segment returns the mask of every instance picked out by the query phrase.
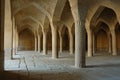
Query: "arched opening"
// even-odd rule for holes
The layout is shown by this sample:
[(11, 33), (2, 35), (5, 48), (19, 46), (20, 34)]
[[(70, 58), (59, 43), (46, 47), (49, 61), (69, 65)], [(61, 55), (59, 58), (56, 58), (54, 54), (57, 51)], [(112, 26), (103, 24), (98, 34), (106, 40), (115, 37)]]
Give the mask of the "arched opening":
[(63, 29), (62, 33), (63, 39), (63, 50), (67, 51), (66, 50), (68, 51), (69, 49), (69, 37), (68, 30), (66, 26), (64, 26)]
[(104, 30), (100, 29), (96, 34), (95, 38), (96, 36), (96, 52), (107, 52), (109, 47), (108, 48), (109, 44), (108, 37), (106, 32)]
[[(68, 0), (66, 1), (63, 9), (61, 14), (61, 17), (60, 18), (61, 20), (64, 23), (64, 25), (67, 25), (67, 27), (66, 26), (63, 26), (63, 31), (62, 32), (63, 35), (62, 35), (62, 38), (63, 38), (63, 45), (62, 46), (63, 46), (63, 50), (67, 50), (68, 51), (68, 50), (72, 50), (72, 49), (69, 49), (71, 45), (70, 45), (71, 44), (70, 41), (71, 41), (69, 36), (69, 31), (68, 31), (67, 27), (69, 27), (69, 26), (73, 28), (73, 37), (75, 37), (75, 31), (74, 31), (75, 30), (74, 28), (75, 28), (75, 25), (74, 25), (74, 19), (73, 19), (72, 11), (71, 10), (70, 4)], [(73, 46), (75, 45), (73, 44)], [(70, 25), (68, 26), (68, 25)], [(73, 47), (74, 48), (74, 47)]]
[(98, 53), (105, 53), (103, 52), (108, 53), (109, 49), (109, 44), (110, 46), (109, 40), (109, 36), (111, 35), (108, 34), (110, 30), (109, 29), (108, 25), (103, 22), (99, 22), (96, 26), (95, 30), (94, 28), (95, 34), (95, 52)]
[(117, 21), (117, 16), (113, 9), (103, 6), (100, 6), (96, 11), (92, 18), (90, 22), (90, 26), (92, 29), (94, 25), (95, 26), (98, 20), (101, 19), (102, 19), (108, 22), (109, 23), (114, 22), (112, 21)]
[(116, 26), (116, 40), (118, 53), (120, 53), (120, 25), (118, 23)]
[(27, 28), (23, 30), (19, 33), (19, 37), (18, 48), (20, 50), (26, 50), (24, 51), (29, 50), (34, 50), (35, 48), (35, 38), (33, 32)]
[(90, 22), (90, 29), (94, 31), (92, 32), (96, 35), (94, 35), (94, 40), (96, 40), (92, 43), (94, 43), (93, 46), (94, 44), (93, 48), (94, 47), (93, 51), (94, 50), (93, 52), (96, 52), (94, 53), (99, 52), (99, 53), (102, 52), (100, 53), (106, 52), (110, 52), (111, 53), (112, 44), (111, 40), (112, 42), (111, 38), (112, 39), (111, 37), (113, 36), (110, 36), (110, 29), (109, 28), (113, 27), (109, 25), (112, 25), (113, 22), (117, 21), (117, 17), (116, 14), (113, 9), (103, 6), (100, 6), (95, 13), (92, 18)]

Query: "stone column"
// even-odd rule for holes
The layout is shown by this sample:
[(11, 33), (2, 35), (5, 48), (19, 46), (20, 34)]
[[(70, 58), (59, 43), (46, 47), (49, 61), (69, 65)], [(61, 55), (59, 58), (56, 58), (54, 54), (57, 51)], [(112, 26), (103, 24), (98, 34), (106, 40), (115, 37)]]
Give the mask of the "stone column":
[(41, 37), (39, 33), (38, 36), (38, 52), (41, 52)]
[(111, 40), (112, 42), (111, 37), (111, 36), (112, 35), (108, 34), (109, 38), (109, 48), (108, 52), (111, 53), (112, 51), (111, 42), (112, 44)]
[(85, 22), (88, 9), (88, 6), (83, 4), (79, 2), (79, 6), (78, 4), (78, 0), (69, 0), (72, 12), (75, 22), (75, 67), (80, 68), (85, 67), (85, 56), (86, 52), (85, 47), (85, 41), (86, 43), (85, 39), (86, 41), (85, 34), (86, 36), (85, 29)]
[(58, 35), (57, 37), (57, 27), (52, 23), (54, 22), (51, 22), (52, 34), (52, 58), (54, 59), (58, 58), (58, 52), (57, 39)]
[(5, 23), (4, 28), (4, 43), (5, 55), (5, 59), (11, 59), (12, 57), (12, 43), (11, 45), (12, 39), (12, 25), (11, 12), (11, 5), (10, 0), (5, 0), (5, 13), (4, 17), (5, 15), (5, 20), (4, 25)]
[(95, 52), (95, 34), (93, 32), (92, 37), (93, 35), (93, 41), (92, 39), (93, 45), (93, 56)]
[[(0, 0), (0, 8), (1, 12), (0, 13), (0, 19), (1, 19), (0, 23), (1, 21), (0, 26), (0, 73), (1, 75), (4, 70), (4, 16), (5, 4), (4, 5), (5, 0)], [(8, 0), (6, 0), (6, 1), (7, 1)]]
[(60, 42), (60, 51), (58, 52), (62, 53), (62, 45), (63, 41), (62, 38), (62, 34), (63, 33), (59, 32), (59, 36)]
[(69, 41), (70, 39), (69, 44), (69, 48), (70, 54), (74, 54), (73, 49), (73, 35), (70, 27), (69, 32)]
[(16, 28), (16, 36), (15, 34), (16, 38), (16, 43), (15, 41), (16, 45), (16, 49), (15, 50), (17, 54), (18, 44), (18, 33)]
[(117, 55), (117, 50), (116, 41), (116, 37), (115, 30), (111, 30), (112, 40), (112, 53), (113, 51), (112, 55)]
[(12, 29), (11, 42), (11, 59), (13, 59), (14, 49), (14, 47), (13, 44), (14, 46), (13, 42), (14, 30), (14, 20), (12, 20)]
[(37, 36), (35, 36), (35, 53), (37, 50)]
[(81, 24), (80, 25), (79, 21), (74, 21), (76, 22), (75, 25), (75, 66), (78, 67), (84, 67), (85, 65), (85, 35), (84, 28), (81, 27), (83, 27), (83, 23)]
[(92, 31), (91, 30), (87, 30), (88, 43), (88, 57), (92, 57), (93, 55), (93, 44), (92, 41), (93, 43), (92, 38), (93, 40), (92, 35)]
[(11, 41), (12, 48), (12, 52), (11, 50), (12, 56), (16, 54), (15, 50), (16, 44), (15, 43), (16, 39), (15, 26), (15, 18), (13, 16), (12, 25), (12, 43)]
[(14, 52), (16, 56), (16, 28), (13, 30), (15, 31), (14, 34)]
[(46, 55), (47, 55), (47, 32), (43, 31), (43, 54)]

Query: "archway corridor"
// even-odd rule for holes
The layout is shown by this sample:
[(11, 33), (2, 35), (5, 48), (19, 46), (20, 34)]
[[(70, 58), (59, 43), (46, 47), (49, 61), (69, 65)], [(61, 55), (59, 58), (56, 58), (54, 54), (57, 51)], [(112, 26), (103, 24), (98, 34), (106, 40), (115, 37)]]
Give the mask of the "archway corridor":
[(120, 22), (120, 10), (119, 6), (120, 2), (119, 0), (88, 0), (83, 1), (81, 0), (1, 0), (0, 7), (0, 23), (0, 80), (120, 80)]

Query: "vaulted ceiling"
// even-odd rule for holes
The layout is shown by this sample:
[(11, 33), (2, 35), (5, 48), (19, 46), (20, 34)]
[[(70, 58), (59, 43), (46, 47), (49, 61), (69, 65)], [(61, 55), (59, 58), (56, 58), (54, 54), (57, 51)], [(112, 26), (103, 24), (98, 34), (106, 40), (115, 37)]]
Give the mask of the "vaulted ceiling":
[(14, 16), (16, 25), (17, 25), (17, 29), (21, 31), (22, 30), (24, 29), (26, 25), (33, 29), (33, 30), (35, 29), (50, 28), (48, 27), (51, 21), (60, 22), (66, 25), (72, 21), (72, 23), (74, 22), (73, 19), (71, 11), (69, 2), (67, 1), (69, 0), (11, 0), (12, 6), (12, 15)]
[[(61, 24), (65, 25), (67, 27), (72, 27), (74, 23), (74, 21), (70, 5), (70, 2), (76, 2), (76, 0), (11, 0), (12, 8), (12, 15), (14, 16), (16, 25), (18, 30), (19, 31), (20, 31), (26, 28), (25, 26), (26, 26), (32, 30), (36, 30), (43, 31), (40, 29), (49, 29), (50, 25), (50, 22), (59, 22)], [(86, 18), (89, 22), (89, 23), (94, 19), (92, 23), (95, 23), (96, 19), (97, 19), (105, 19), (103, 20), (109, 23), (113, 22), (109, 20), (120, 18), (118, 17), (120, 17), (118, 14), (120, 13), (119, 6), (120, 1), (118, 0), (86, 0), (77, 0), (79, 1), (78, 4), (81, 5), (86, 4), (90, 6), (88, 12), (87, 18)], [(100, 9), (100, 6), (107, 6), (105, 7)], [(111, 19), (108, 19), (108, 17), (111, 17)], [(113, 12), (116, 11), (116, 14)], [(120, 22), (120, 20), (117, 21)], [(108, 7), (110, 8), (105, 8)], [(98, 24), (100, 20), (99, 21), (98, 22)]]

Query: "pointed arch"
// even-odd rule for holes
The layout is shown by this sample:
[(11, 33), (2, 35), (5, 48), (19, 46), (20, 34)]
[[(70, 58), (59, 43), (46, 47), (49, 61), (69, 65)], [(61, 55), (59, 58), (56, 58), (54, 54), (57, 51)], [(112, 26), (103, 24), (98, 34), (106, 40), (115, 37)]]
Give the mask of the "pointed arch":
[(95, 33), (95, 43), (96, 53), (101, 53), (108, 52), (109, 48), (109, 39), (108, 35), (109, 29), (108, 25), (103, 22), (99, 22), (95, 30), (94, 29)]
[(24, 28), (23, 30), (19, 32), (19, 36), (18, 45), (18, 50), (26, 50), (24, 51), (29, 50), (34, 50), (35, 48), (35, 37), (33, 32), (28, 28)]

